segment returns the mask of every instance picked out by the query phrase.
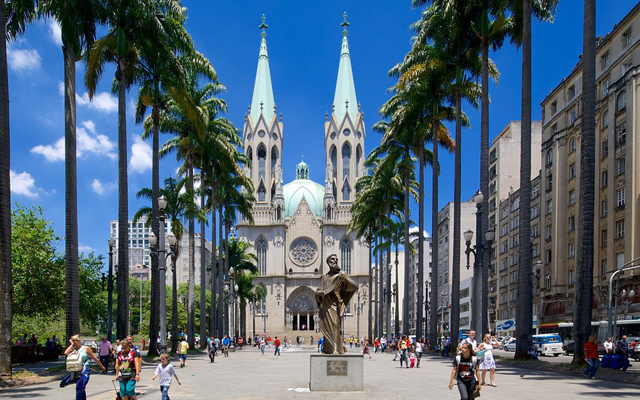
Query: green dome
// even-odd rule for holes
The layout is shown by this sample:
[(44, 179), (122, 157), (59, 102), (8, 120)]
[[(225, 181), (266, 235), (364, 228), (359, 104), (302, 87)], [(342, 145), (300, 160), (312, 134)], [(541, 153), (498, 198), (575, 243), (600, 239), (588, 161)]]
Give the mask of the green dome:
[(283, 186), (283, 193), (285, 201), (284, 217), (289, 218), (294, 214), (303, 196), (316, 217), (321, 217), (323, 213), (324, 186), (312, 181), (308, 179), (308, 165), (302, 161), (297, 167), (297, 179)]

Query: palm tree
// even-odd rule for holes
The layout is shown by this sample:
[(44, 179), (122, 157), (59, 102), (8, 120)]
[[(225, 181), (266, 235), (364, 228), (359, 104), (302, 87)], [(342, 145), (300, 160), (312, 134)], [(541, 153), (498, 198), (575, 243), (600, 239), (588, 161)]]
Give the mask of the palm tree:
[[(99, 3), (100, 7), (97, 11), (99, 21), (110, 27), (107, 34), (93, 43), (85, 54), (85, 83), (90, 99), (94, 96), (105, 66), (109, 61), (117, 64), (116, 78), (118, 95), (118, 242), (118, 276), (128, 276), (129, 263), (128, 255), (128, 221), (127, 145), (126, 130), (126, 87), (133, 82), (132, 76), (138, 57), (137, 44), (148, 38), (164, 39), (163, 25), (159, 20), (161, 15), (157, 11), (157, 3), (151, 0), (105, 0)], [(125, 296), (118, 296), (117, 319), (117, 337), (123, 337), (128, 334), (129, 322), (129, 306)], [(129, 293), (128, 279), (118, 279), (118, 294)]]
[(591, 331), (591, 327), (593, 287), (593, 270), (594, 260), (593, 256), (594, 236), (595, 151), (595, 116), (596, 86), (595, 78), (596, 64), (596, 37), (595, 33), (596, 15), (596, 0), (584, 0), (584, 28), (583, 39), (582, 74), (583, 110), (581, 126), (580, 191), (580, 217), (578, 233), (578, 250), (576, 290), (575, 294), (574, 323), (575, 350), (572, 364), (584, 364), (583, 344), (587, 341)]
[[(236, 294), (240, 303), (240, 317), (236, 316), (241, 322), (246, 321), (246, 307), (247, 301), (250, 301), (254, 295), (253, 291), (254, 289), (253, 279), (258, 276), (259, 272), (257, 266), (258, 259), (256, 255), (250, 252), (251, 244), (247, 242), (240, 242), (235, 239), (231, 239), (228, 246), (229, 250), (228, 254), (229, 264), (234, 270), (233, 278), (234, 282), (238, 287)], [(236, 327), (237, 332), (244, 332), (243, 327)], [(241, 336), (245, 333), (239, 333)]]

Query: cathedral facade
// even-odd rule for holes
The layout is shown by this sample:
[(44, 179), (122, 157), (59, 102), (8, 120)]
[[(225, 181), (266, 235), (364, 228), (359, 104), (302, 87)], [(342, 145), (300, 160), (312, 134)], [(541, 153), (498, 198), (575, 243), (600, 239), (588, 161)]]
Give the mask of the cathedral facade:
[[(266, 39), (266, 26), (263, 20), (258, 64), (251, 106), (245, 120), (243, 135), (245, 153), (252, 161), (251, 168), (246, 171), (253, 181), (256, 201), (252, 210), (254, 224), (241, 219), (237, 227), (239, 240), (250, 242), (258, 260), (259, 277), (253, 282), (266, 288), (266, 298), (257, 302), (255, 313), (256, 333), (265, 332), (272, 336), (304, 336), (308, 343), (311, 336), (318, 337), (318, 315), (315, 294), (322, 275), (328, 272), (325, 260), (331, 254), (338, 255), (340, 268), (349, 273), (360, 289), (348, 305), (343, 322), (345, 335), (366, 337), (370, 294), (368, 283), (369, 248), (365, 239), (356, 237), (347, 229), (351, 216), (351, 206), (355, 198), (355, 182), (363, 172), (365, 128), (363, 114), (357, 101), (349, 51), (347, 25), (345, 15), (337, 81), (331, 115), (325, 115), (324, 135), (325, 167), (326, 174), (324, 185), (309, 180), (309, 167), (304, 161), (296, 166), (296, 180), (284, 184), (282, 176), (282, 164), (284, 136), (282, 113), (278, 116), (272, 88)], [(247, 336), (252, 332), (253, 310), (247, 310)]]

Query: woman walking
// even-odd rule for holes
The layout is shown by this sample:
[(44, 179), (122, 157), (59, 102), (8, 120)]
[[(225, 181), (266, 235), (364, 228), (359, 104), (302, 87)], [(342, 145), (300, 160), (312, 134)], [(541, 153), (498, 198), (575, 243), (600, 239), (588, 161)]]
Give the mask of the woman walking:
[(91, 357), (100, 367), (104, 372), (106, 369), (100, 361), (98, 357), (94, 354), (91, 348), (87, 346), (83, 346), (79, 335), (73, 335), (70, 340), (70, 344), (64, 352), (65, 356), (67, 356), (67, 368), (70, 368), (70, 363), (75, 360), (82, 365), (80, 370), (73, 368), (71, 373), (64, 377), (60, 384), (60, 387), (64, 387), (72, 383), (76, 383), (76, 400), (86, 400), (86, 387), (89, 381), (91, 371), (89, 367), (89, 357)]
[(487, 370), (490, 371), (490, 381), (489, 386), (498, 387), (494, 382), (496, 364), (492, 352), (494, 346), (498, 348), (500, 344), (497, 341), (494, 336), (490, 336), (489, 334), (485, 334), (482, 343), (478, 347), (478, 353), (483, 352), (485, 358), (480, 362), (479, 369), (482, 372), (480, 381), (481, 385), (485, 385), (486, 381), (485, 379)]
[(455, 357), (450, 379), (449, 387), (450, 391), (454, 385), (454, 377), (456, 380), (461, 400), (466, 400), (471, 399), (476, 390), (480, 391), (481, 387), (478, 384), (477, 377), (479, 373), (476, 357), (473, 354), (472, 344), (467, 343), (463, 343), (461, 350), (461, 354)]
[(369, 347), (369, 343), (368, 338), (366, 338), (364, 339), (363, 348), (363, 357), (365, 354), (369, 356), (370, 360), (372, 358), (370, 352)]
[(409, 368), (408, 349), (408, 337), (404, 336), (398, 343), (400, 355), (400, 367), (402, 368), (403, 361), (405, 362), (406, 368)]
[(126, 400), (135, 399), (136, 394), (135, 387), (140, 378), (141, 364), (141, 360), (140, 353), (134, 349), (129, 341), (123, 339), (122, 344), (122, 350), (118, 355), (116, 359), (116, 380), (119, 381), (121, 400)]

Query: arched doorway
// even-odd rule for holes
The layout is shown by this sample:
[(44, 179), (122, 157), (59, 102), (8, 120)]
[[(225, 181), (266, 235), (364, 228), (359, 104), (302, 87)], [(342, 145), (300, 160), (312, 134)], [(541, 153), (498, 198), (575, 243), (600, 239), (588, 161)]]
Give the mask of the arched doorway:
[(316, 306), (315, 295), (313, 291), (307, 287), (302, 287), (295, 290), (289, 298), (286, 304), (286, 322), (287, 328), (296, 331), (314, 331), (316, 327), (315, 326), (314, 317), (316, 313)]

